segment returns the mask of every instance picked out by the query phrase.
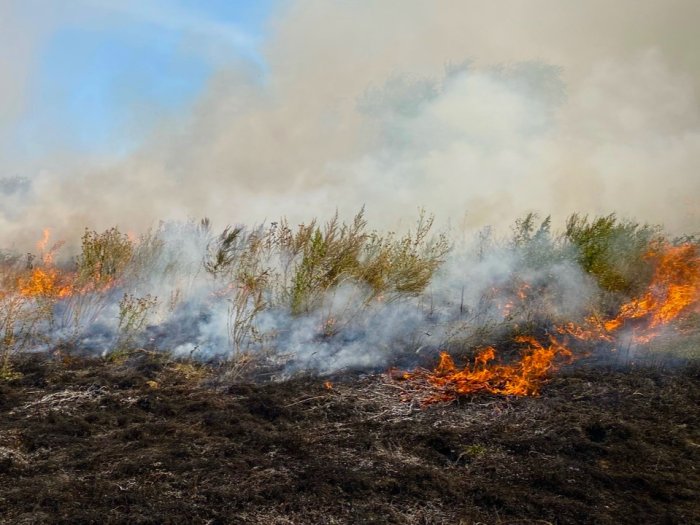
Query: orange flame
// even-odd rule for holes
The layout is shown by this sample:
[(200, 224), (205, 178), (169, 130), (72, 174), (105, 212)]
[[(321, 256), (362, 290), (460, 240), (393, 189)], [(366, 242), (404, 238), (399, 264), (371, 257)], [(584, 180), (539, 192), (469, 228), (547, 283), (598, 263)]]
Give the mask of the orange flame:
[(441, 353), (439, 363), (434, 371), (418, 370), (403, 374), (403, 379), (412, 380), (426, 380), (435, 391), (422, 401), (426, 404), (442, 401), (450, 401), (462, 395), (484, 392), (496, 394), (520, 396), (537, 395), (543, 382), (551, 371), (558, 366), (557, 358), (573, 359), (573, 354), (569, 349), (554, 338), (550, 338), (550, 344), (546, 347), (531, 337), (520, 336), (516, 338), (516, 342), (526, 345), (521, 360), (513, 364), (492, 364), (496, 357), (496, 350), (492, 347), (486, 347), (477, 354), (472, 365), (467, 364), (463, 369), (457, 368), (451, 356), (445, 352)]
[(50, 229), (45, 227), (42, 231), (42, 238), (41, 240), (37, 242), (37, 249), (40, 253), (44, 253), (48, 244), (50, 237)]
[[(637, 343), (647, 343), (659, 335), (661, 327), (667, 326), (682, 315), (691, 311), (697, 311), (700, 304), (700, 256), (697, 246), (689, 243), (677, 246), (662, 245), (648, 252), (648, 257), (657, 260), (651, 285), (644, 294), (622, 305), (616, 317), (606, 320), (589, 315), (583, 326), (570, 322), (555, 328), (558, 333), (582, 341), (603, 341), (614, 343), (616, 331), (632, 322), (633, 341)], [(421, 369), (403, 374), (402, 379), (427, 382), (433, 391), (422, 401), (427, 404), (435, 402), (454, 400), (457, 396), (484, 391), (489, 393), (520, 396), (537, 395), (542, 384), (548, 375), (557, 367), (556, 357), (564, 357), (570, 362), (574, 357), (570, 349), (552, 336), (548, 346), (541, 345), (534, 337), (516, 337), (515, 342), (526, 344), (527, 348), (519, 361), (510, 365), (492, 364), (496, 357), (496, 350), (492, 347), (483, 348), (475, 357), (473, 365), (458, 369), (450, 355), (445, 352), (441, 353), (439, 364), (431, 371)], [(522, 302), (527, 296), (527, 287), (519, 287), (518, 297)], [(513, 302), (506, 304), (506, 313), (510, 312)]]
[(40, 297), (63, 298), (70, 296), (72, 293), (72, 287), (69, 283), (63, 282), (64, 280), (57, 270), (49, 267), (50, 268), (35, 268), (28, 278), (20, 278), (19, 283), (19, 288), (20, 294), (26, 297)]
[(598, 319), (592, 316), (586, 319), (586, 327), (570, 323), (558, 328), (559, 332), (571, 335), (580, 340), (599, 340), (614, 341), (613, 334), (625, 326), (632, 325), (632, 341), (638, 343), (647, 343), (658, 336), (662, 327), (667, 326), (683, 315), (697, 308), (700, 302), (700, 257), (697, 246), (688, 243), (677, 246), (664, 245), (654, 250), (650, 250), (647, 257), (656, 259), (655, 271), (650, 285), (645, 293), (623, 304), (615, 317), (605, 320)]
[(18, 281), (18, 288), (19, 292), (22, 296), (29, 297), (64, 298), (69, 296), (73, 293), (73, 289), (70, 277), (61, 273), (53, 266), (54, 256), (55, 252), (60, 248), (61, 243), (57, 243), (49, 249), (47, 249), (50, 237), (50, 230), (47, 228), (43, 230), (42, 238), (37, 244), (37, 248), (41, 254), (42, 266), (34, 268), (31, 272), (29, 276), (20, 277)]
[(622, 305), (616, 317), (604, 323), (605, 330), (613, 332), (632, 320), (638, 320), (639, 325), (635, 327), (634, 341), (639, 342), (647, 342), (658, 336), (658, 328), (668, 324), (698, 305), (700, 298), (700, 257), (697, 246), (688, 243), (677, 246), (663, 246), (658, 252), (650, 252), (648, 256), (658, 260), (650, 287), (645, 294)]
[(513, 297), (508, 300), (500, 307), (503, 317), (506, 318), (510, 316), (517, 305), (522, 305), (527, 301), (530, 290), (531, 287), (529, 283), (524, 282), (520, 283), (515, 291), (515, 297)]

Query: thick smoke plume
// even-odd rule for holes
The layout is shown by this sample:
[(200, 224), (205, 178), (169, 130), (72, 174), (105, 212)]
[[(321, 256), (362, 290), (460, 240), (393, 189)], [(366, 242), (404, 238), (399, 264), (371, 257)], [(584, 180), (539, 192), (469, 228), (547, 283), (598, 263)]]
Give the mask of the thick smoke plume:
[[(700, 8), (695, 1), (554, 2), (474, 1), (464, 2), (287, 2), (272, 16), (262, 53), (267, 68), (262, 73), (243, 63), (222, 61), (199, 100), (188, 113), (162, 121), (148, 139), (126, 157), (78, 158), (60, 149), (40, 158), (12, 151), (10, 137), (36, 50), (60, 22), (68, 21), (90, 28), (109, 24), (110, 8), (122, 15), (128, 8), (108, 2), (87, 2), (65, 11), (42, 9), (41, 24), (10, 3), (0, 7), (0, 67), (2, 71), (0, 137), (5, 142), (0, 203), (0, 229), (3, 245), (27, 249), (45, 226), (53, 228), (59, 237), (72, 237), (86, 226), (103, 229), (113, 225), (139, 233), (159, 220), (209, 216), (217, 225), (240, 221), (251, 223), (286, 214), (293, 222), (314, 213), (325, 217), (338, 208), (346, 215), (366, 203), (371, 222), (393, 226), (422, 206), (436, 213), (439, 220), (467, 230), (489, 224), (500, 226), (531, 209), (560, 219), (572, 211), (618, 214), (665, 225), (671, 231), (696, 231), (700, 223), (694, 197), (700, 194), (700, 107), (700, 63), (696, 26)], [(12, 182), (15, 176), (29, 182), (25, 185)]]

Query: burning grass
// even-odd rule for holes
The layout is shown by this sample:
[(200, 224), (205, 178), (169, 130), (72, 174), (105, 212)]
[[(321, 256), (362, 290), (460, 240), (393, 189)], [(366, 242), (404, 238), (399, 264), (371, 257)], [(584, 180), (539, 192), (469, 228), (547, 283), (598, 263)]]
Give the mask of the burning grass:
[(5, 256), (0, 264), (1, 340), (2, 376), (12, 379), (11, 356), (25, 350), (72, 348), (100, 354), (121, 353), (138, 348), (169, 352), (176, 356), (230, 362), (229, 372), (240, 375), (250, 366), (281, 367), (283, 377), (310, 370), (326, 373), (344, 369), (373, 369), (416, 364), (415, 354), (429, 358), (443, 352), (436, 370), (417, 369), (404, 374), (404, 381), (418, 381), (430, 387), (425, 400), (444, 400), (481, 391), (502, 395), (537, 395), (554, 370), (581, 357), (621, 351), (640, 356), (657, 340), (683, 339), (699, 331), (697, 322), (700, 281), (699, 244), (692, 238), (674, 242), (663, 235), (660, 228), (619, 220), (613, 215), (591, 219), (573, 214), (562, 233), (552, 232), (551, 221), (530, 215), (516, 221), (510, 240), (482, 234), (474, 246), (453, 246), (445, 235), (431, 235), (433, 219), (421, 213), (415, 227), (403, 235), (368, 230), (362, 211), (349, 224), (333, 217), (323, 225), (315, 220), (292, 228), (285, 219), (262, 228), (230, 227), (215, 235), (209, 222), (165, 225), (136, 239), (112, 228), (102, 233), (85, 231), (78, 256), (57, 262), (61, 242), (51, 245), (50, 232), (45, 231), (34, 257)]
[[(451, 356), (443, 351), (440, 356), (440, 362), (433, 371), (419, 370), (403, 374), (403, 380), (425, 382), (433, 392), (423, 396), (422, 403), (454, 400), (455, 397), (484, 391), (495, 394), (523, 396), (538, 394), (542, 384), (562, 362), (571, 362), (577, 357), (572, 349), (576, 341), (603, 342), (612, 353), (622, 344), (646, 344), (660, 336), (678, 331), (677, 321), (684, 316), (690, 317), (700, 307), (700, 253), (697, 245), (686, 243), (675, 246), (658, 242), (644, 257), (652, 260), (654, 270), (646, 291), (640, 296), (623, 303), (616, 315), (608, 319), (601, 319), (596, 316), (588, 316), (582, 326), (572, 322), (556, 328), (557, 336), (549, 334), (549, 343), (545, 346), (532, 336), (516, 336), (514, 341), (526, 345), (515, 364), (494, 363), (498, 352), (490, 346), (478, 351), (472, 365), (468, 364), (463, 368), (456, 367)], [(521, 287), (517, 293), (521, 301), (525, 300), (527, 287)], [(587, 354), (579, 350), (579, 355)]]
[(440, 362), (433, 371), (421, 370), (404, 373), (402, 379), (409, 382), (422, 381), (429, 385), (428, 394), (421, 399), (423, 404), (453, 400), (459, 396), (470, 395), (482, 392), (501, 395), (526, 396), (539, 394), (543, 381), (548, 378), (555, 368), (555, 359), (563, 358), (570, 362), (573, 357), (571, 350), (552, 339), (549, 345), (545, 347), (532, 337), (518, 336), (514, 342), (524, 344), (526, 348), (519, 359), (511, 364), (494, 363), (497, 352), (493, 347), (487, 347), (478, 351), (471, 366), (468, 364), (463, 368), (456, 367), (453, 358), (446, 352), (440, 353)]

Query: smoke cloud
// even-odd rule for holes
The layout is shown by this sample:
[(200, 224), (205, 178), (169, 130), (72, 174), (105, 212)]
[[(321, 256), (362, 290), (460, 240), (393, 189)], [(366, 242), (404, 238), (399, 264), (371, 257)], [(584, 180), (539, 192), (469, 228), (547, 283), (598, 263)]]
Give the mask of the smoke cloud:
[[(421, 206), (437, 214), (439, 220), (467, 229), (510, 224), (517, 215), (533, 210), (560, 219), (572, 212), (617, 213), (666, 226), (670, 231), (694, 231), (700, 229), (700, 212), (695, 204), (700, 193), (700, 60), (696, 22), (700, 17), (700, 5), (693, 0), (570, 1), (429, 2), (392, 0), (383, 2), (286, 2), (271, 19), (262, 53), (266, 66), (265, 73), (238, 62), (223, 63), (189, 113), (166, 118), (136, 152), (124, 158), (75, 158), (61, 151), (30, 163), (38, 168), (27, 174), (3, 165), (9, 176), (24, 176), (30, 183), (19, 191), (0, 191), (0, 229), (4, 246), (33, 244), (41, 227), (53, 227), (59, 236), (71, 236), (86, 226), (100, 229), (114, 225), (139, 232), (161, 219), (209, 216), (217, 223), (254, 222), (286, 215), (293, 221), (328, 215), (338, 208), (347, 216), (365, 203), (371, 223), (394, 225)], [(20, 79), (0, 86), (1, 127), (7, 135), (9, 110), (18, 104), (37, 39), (21, 37), (31, 21), (0, 16), (3, 43), (27, 42), (0, 54), (3, 78)], [(12, 8), (0, 7), (0, 15), (11, 14)]]

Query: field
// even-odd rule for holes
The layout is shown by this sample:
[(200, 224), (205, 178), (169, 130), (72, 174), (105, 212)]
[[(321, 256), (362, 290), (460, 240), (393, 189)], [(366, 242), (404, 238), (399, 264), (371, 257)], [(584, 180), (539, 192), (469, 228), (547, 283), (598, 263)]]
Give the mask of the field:
[(137, 238), (113, 228), (104, 232), (86, 231), (72, 256), (61, 256), (62, 242), (51, 243), (48, 230), (32, 255), (0, 251), (0, 506), (2, 523), (254, 523), (537, 524), (700, 523), (700, 241), (693, 235), (671, 237), (659, 227), (616, 218), (572, 215), (561, 232), (531, 214), (516, 221), (509, 237), (498, 237), (486, 228), (470, 242), (455, 242), (448, 233), (433, 235), (433, 219), (422, 213), (414, 227), (402, 233), (369, 231), (361, 211), (348, 224), (335, 217), (292, 227), (284, 220), (262, 227), (228, 227), (216, 235), (208, 222), (164, 225)]

